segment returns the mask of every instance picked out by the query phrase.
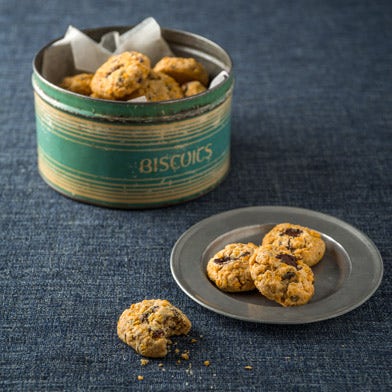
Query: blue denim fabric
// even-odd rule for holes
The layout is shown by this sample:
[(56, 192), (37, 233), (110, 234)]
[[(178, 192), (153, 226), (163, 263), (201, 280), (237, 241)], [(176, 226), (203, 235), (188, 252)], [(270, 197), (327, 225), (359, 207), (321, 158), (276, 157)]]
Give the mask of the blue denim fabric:
[[(126, 390), (183, 391), (384, 391), (391, 390), (391, 319), (392, 111), (392, 3), (388, 1), (278, 1), (200, 0), (196, 2), (174, 1), (86, 1), (0, 0), (0, 131), (0, 239), (0, 390), (8, 391), (122, 391)], [(232, 165), (229, 177), (216, 189), (199, 199), (174, 207), (140, 211), (111, 210), (75, 202), (51, 190), (41, 179), (37, 171), (33, 94), (30, 80), (32, 58), (41, 47), (64, 33), (69, 23), (79, 28), (138, 23), (147, 16), (154, 16), (162, 26), (199, 33), (223, 46), (233, 57), (236, 79), (232, 119)], [(385, 264), (384, 281), (371, 299), (357, 309), (335, 319), (314, 324), (291, 326), (254, 324), (227, 318), (205, 309), (186, 296), (172, 279), (169, 263), (171, 249), (178, 237), (193, 224), (217, 212), (253, 205), (283, 205), (304, 207), (336, 216), (365, 232), (378, 246)], [(141, 367), (139, 356), (116, 337), (116, 322), (120, 313), (132, 303), (147, 298), (166, 298), (185, 311), (194, 324), (190, 337), (176, 339), (178, 349), (190, 351), (190, 360), (177, 363), (178, 356), (173, 352), (166, 358)]]

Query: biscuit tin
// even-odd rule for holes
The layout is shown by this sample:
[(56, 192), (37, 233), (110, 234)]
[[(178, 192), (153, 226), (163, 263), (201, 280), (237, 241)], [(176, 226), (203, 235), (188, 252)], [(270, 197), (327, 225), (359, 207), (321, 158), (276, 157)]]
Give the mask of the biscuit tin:
[[(39, 51), (34, 60), (32, 81), (34, 90), (39, 173), (47, 184), (59, 192), (79, 201), (115, 208), (149, 208), (179, 203), (201, 196), (215, 187), (223, 180), (229, 170), (230, 154), (230, 121), (231, 103), (234, 80), (231, 59), (224, 49), (206, 38), (182, 31), (162, 29), (162, 34), (177, 56), (195, 58), (203, 62), (212, 77), (224, 69), (229, 75), (223, 82), (201, 94), (178, 100), (158, 102), (124, 102), (95, 99), (70, 92), (60, 88), (42, 75), (43, 53), (50, 44)], [(97, 41), (107, 32), (115, 30), (121, 32), (131, 28), (123, 26), (84, 30), (85, 34)]]

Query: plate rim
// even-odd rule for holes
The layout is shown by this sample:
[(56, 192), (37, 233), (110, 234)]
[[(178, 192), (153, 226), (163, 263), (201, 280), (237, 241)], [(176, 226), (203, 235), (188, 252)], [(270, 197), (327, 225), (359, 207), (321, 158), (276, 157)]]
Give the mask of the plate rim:
[[(214, 214), (200, 220), (192, 225), (180, 235), (174, 244), (170, 256), (170, 267), (173, 278), (182, 291), (194, 301), (200, 305), (214, 312), (230, 318), (251, 322), (270, 324), (303, 324), (317, 322), (338, 317), (355, 309), (364, 303), (376, 292), (382, 281), (384, 269), (382, 257), (374, 242), (363, 232), (350, 224), (340, 219), (322, 212), (300, 207), (276, 205), (259, 205), (231, 209)], [(375, 279), (367, 293), (358, 300), (340, 309), (332, 314), (304, 319), (274, 320), (255, 318), (231, 313), (208, 304), (203, 297), (194, 293), (189, 291), (176, 270), (176, 254), (181, 250), (184, 243), (190, 237), (201, 227), (207, 225), (212, 221), (223, 220), (236, 214), (242, 214), (253, 210), (257, 210), (258, 214), (303, 214), (304, 218), (309, 217), (345, 230), (362, 240), (361, 243), (372, 253), (374, 270), (372, 276)], [(213, 241), (219, 236), (224, 234), (232, 230), (239, 229), (244, 226), (239, 226), (229, 229), (225, 232), (220, 233), (209, 241)], [(248, 223), (248, 226), (271, 223), (280, 223), (274, 222), (261, 221), (254, 223)], [(331, 237), (339, 244), (342, 242), (327, 233), (322, 233)], [(206, 248), (201, 249), (200, 262), (202, 254)], [(232, 299), (230, 300), (234, 303), (239, 300)], [(281, 308), (284, 309), (294, 309), (292, 308)]]

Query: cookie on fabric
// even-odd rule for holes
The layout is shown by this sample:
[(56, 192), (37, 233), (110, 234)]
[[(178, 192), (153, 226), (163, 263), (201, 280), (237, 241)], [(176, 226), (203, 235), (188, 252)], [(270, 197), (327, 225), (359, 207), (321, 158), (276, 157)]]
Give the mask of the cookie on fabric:
[(238, 292), (249, 291), (255, 289), (255, 286), (252, 279), (249, 268), (249, 260), (257, 248), (256, 244), (250, 243), (245, 244), (241, 243), (232, 243), (227, 245), (209, 260), (207, 266), (207, 274), (210, 280), (213, 281), (220, 290), (228, 292)]
[(148, 78), (143, 81), (140, 87), (131, 94), (127, 99), (133, 99), (142, 96), (144, 96), (148, 102), (153, 102), (184, 98), (183, 92), (179, 84), (171, 77), (163, 73), (159, 72), (150, 71)]
[(309, 228), (303, 226), (287, 223), (282, 223), (277, 225), (263, 237), (262, 245), (270, 245), (278, 249), (288, 251), (303, 262), (309, 266), (314, 266), (321, 260), (324, 255), (326, 248), (325, 243), (318, 232)]
[(91, 89), (94, 97), (115, 100), (123, 100), (141, 86), (143, 82), (148, 76), (150, 72), (151, 66), (149, 58), (143, 54), (135, 51), (131, 51), (112, 56), (103, 64), (96, 71), (91, 81)]
[(191, 328), (191, 323), (185, 314), (166, 300), (154, 299), (150, 299), (133, 304), (120, 315), (117, 325), (117, 333), (120, 339), (131, 347), (138, 353), (146, 357), (158, 358), (166, 356), (168, 352), (168, 345), (171, 343), (169, 337), (176, 335), (187, 334)]
[(153, 67), (154, 71), (158, 72), (162, 72), (174, 78), (178, 83), (182, 84), (190, 81), (197, 80), (205, 86), (207, 86), (209, 81), (209, 76), (207, 71), (203, 65), (192, 57), (188, 58), (180, 57), (171, 57), (165, 56)]
[(201, 83), (198, 81), (191, 81), (181, 85), (181, 87), (185, 97), (188, 97), (199, 94), (205, 91), (206, 91), (206, 87)]
[(81, 73), (76, 75), (63, 78), (62, 82), (60, 83), (60, 87), (73, 92), (84, 95), (88, 96), (92, 93), (90, 85), (92, 79), (94, 75), (90, 73)]
[(299, 260), (293, 255), (286, 251), (269, 246), (260, 246), (254, 253), (250, 259), (249, 264), (251, 276), (257, 289), (267, 298), (278, 303), (283, 306), (295, 306), (307, 304), (314, 294), (314, 275), (312, 269), (306, 264)]

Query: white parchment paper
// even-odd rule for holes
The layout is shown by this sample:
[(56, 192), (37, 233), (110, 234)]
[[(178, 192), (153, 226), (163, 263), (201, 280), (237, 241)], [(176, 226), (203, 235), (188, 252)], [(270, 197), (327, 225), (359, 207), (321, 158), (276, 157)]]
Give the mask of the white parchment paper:
[[(149, 17), (131, 29), (121, 35), (116, 31), (110, 32), (102, 36), (100, 42), (96, 42), (81, 31), (73, 26), (69, 26), (63, 38), (57, 41), (47, 48), (43, 54), (42, 75), (48, 80), (54, 83), (59, 83), (64, 76), (70, 75), (70, 70), (75, 70), (78, 72), (84, 72), (93, 73), (112, 55), (121, 53), (125, 51), (137, 51), (146, 55), (150, 58), (152, 66), (164, 56), (174, 56), (174, 55), (169, 45), (162, 36), (161, 29), (155, 18)], [(227, 71), (221, 71), (211, 82), (209, 88), (213, 87), (222, 82), (228, 75)]]

